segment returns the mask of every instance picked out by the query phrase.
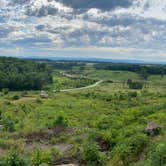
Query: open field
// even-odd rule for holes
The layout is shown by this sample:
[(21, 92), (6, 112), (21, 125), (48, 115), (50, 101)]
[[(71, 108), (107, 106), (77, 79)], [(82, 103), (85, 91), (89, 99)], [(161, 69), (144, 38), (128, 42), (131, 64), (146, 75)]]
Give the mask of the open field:
[[(0, 132), (0, 154), (2, 158), (13, 151), (27, 159), (29, 165), (35, 166), (44, 165), (54, 165), (69, 164), (73, 163), (78, 165), (99, 166), (157, 166), (154, 160), (154, 156), (165, 155), (166, 137), (166, 83), (166, 75), (150, 75), (147, 80), (143, 80), (138, 73), (125, 71), (96, 70), (88, 66), (80, 72), (79, 78), (70, 78), (62, 75), (62, 70), (54, 70), (54, 79), (52, 84), (44, 88), (48, 94), (47, 98), (40, 98), (40, 91), (11, 91), (4, 93), (3, 90), (0, 94), (0, 117), (1, 121)], [(145, 134), (145, 128), (149, 122), (154, 122), (160, 126), (160, 133), (154, 136)], [(128, 79), (145, 82), (145, 86), (141, 89), (136, 90), (130, 89), (126, 83)], [(105, 80), (96, 86), (85, 89), (81, 89), (73, 91), (66, 91), (62, 92), (61, 90), (71, 88), (79, 88), (91, 85), (100, 80)], [(71, 73), (78, 72), (76, 68)], [(157, 151), (156, 148), (162, 148)], [(82, 79), (84, 76), (88, 77)]]

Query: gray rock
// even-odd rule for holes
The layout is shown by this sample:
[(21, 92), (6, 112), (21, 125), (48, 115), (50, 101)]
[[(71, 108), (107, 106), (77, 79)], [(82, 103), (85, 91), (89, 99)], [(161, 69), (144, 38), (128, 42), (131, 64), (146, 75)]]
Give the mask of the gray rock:
[(49, 96), (45, 91), (41, 91), (40, 96), (41, 98), (45, 98), (45, 99), (49, 97)]
[(159, 134), (160, 128), (155, 122), (149, 122), (147, 125), (146, 129), (145, 127), (145, 133), (147, 133), (149, 135), (154, 136)]

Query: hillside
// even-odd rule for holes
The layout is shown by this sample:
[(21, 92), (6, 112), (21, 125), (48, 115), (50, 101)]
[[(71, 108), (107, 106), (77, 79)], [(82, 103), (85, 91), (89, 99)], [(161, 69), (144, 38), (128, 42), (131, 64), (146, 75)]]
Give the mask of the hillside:
[(42, 88), (42, 86), (48, 84), (52, 82), (52, 74), (51, 76), (52, 70), (47, 64), (43, 63), (36, 63), (30, 60), (22, 60), (14, 58), (10, 58), (2, 57), (0, 59), (0, 89), (7, 89), (5, 88), (12, 90), (38, 90)]
[[(53, 83), (42, 86), (46, 97), (41, 96), (40, 90), (14, 91), (0, 91), (0, 165), (5, 166), (9, 166), (13, 165), (20, 166), (51, 166), (67, 164), (73, 164), (81, 166), (164, 166), (166, 163), (166, 94), (166, 76), (164, 73), (160, 74), (156, 73), (155, 74), (147, 72), (149, 68), (158, 69), (159, 66), (146, 66), (146, 78), (143, 77), (142, 68), (138, 71), (130, 71), (119, 69), (113, 70), (100, 67), (100, 64), (90, 63), (70, 62), (44, 62), (44, 66), (53, 66)], [(15, 76), (19, 75), (18, 66), (24, 62), (22, 75), (27, 70), (31, 73), (33, 69), (29, 69), (29, 63), (36, 72), (41, 71), (45, 71), (46, 67), (39, 70), (36, 66), (42, 66), (42, 62), (35, 62), (18, 60), (15, 65), (17, 69), (10, 71), (15, 73)], [(101, 80), (103, 81), (95, 86), (91, 86)], [(73, 91), (61, 91), (67, 89), (76, 89)], [(141, 84), (143, 86), (130, 86), (135, 85)], [(90, 88), (83, 88), (82, 87), (90, 86)], [(44, 74), (42, 78), (47, 79)], [(62, 63), (56, 66), (56, 63)], [(12, 60), (7, 60), (7, 63)], [(160, 66), (162, 68), (166, 66)]]

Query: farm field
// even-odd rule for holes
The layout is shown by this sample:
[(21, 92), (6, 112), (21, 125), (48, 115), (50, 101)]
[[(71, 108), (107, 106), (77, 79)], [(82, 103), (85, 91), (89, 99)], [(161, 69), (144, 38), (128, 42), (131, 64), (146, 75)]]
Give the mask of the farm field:
[[(77, 66), (71, 69), (58, 69), (54, 68), (53, 77), (53, 81), (50, 85), (45, 85), (42, 89), (47, 96), (41, 96), (41, 90), (16, 90), (18, 91), (2, 90), (0, 93), (0, 156), (1, 158), (0, 165), (5, 166), (10, 162), (17, 163), (16, 166), (28, 165), (33, 166), (51, 166), (67, 164), (73, 164), (81, 166), (164, 166), (166, 162), (165, 158), (166, 148), (166, 75), (149, 75), (147, 79), (143, 79), (139, 73), (130, 71), (96, 70), (92, 63), (85, 63), (85, 67), (80, 69), (78, 62)], [(143, 87), (139, 89), (129, 88), (128, 83), (129, 80), (145, 83)], [(158, 126), (158, 132), (147, 134), (146, 129), (150, 122)], [(63, 92), (60, 90), (85, 87), (94, 84), (103, 79), (101, 83), (86, 89), (80, 89), (72, 91), (67, 91)], [(75, 77), (64, 76), (67, 73)], [(18, 162), (14, 161), (13, 157), (19, 160)]]

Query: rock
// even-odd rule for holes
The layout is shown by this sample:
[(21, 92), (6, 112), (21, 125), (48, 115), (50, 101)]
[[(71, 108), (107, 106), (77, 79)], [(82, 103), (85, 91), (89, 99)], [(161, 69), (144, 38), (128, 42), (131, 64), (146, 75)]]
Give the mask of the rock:
[(56, 147), (59, 151), (59, 152), (63, 154), (64, 153), (70, 151), (73, 147), (73, 145), (69, 144), (57, 144), (59, 145), (55, 145), (55, 149)]
[(145, 127), (145, 132), (149, 135), (154, 136), (159, 134), (160, 128), (155, 122), (149, 122), (146, 128)]
[(40, 96), (41, 98), (45, 98), (45, 99), (49, 97), (49, 96), (45, 91), (41, 91)]

